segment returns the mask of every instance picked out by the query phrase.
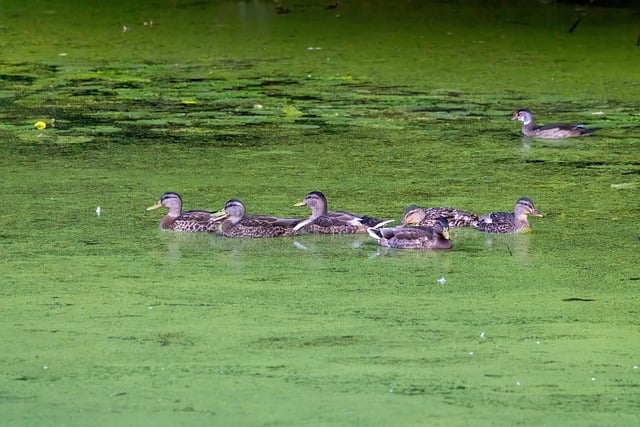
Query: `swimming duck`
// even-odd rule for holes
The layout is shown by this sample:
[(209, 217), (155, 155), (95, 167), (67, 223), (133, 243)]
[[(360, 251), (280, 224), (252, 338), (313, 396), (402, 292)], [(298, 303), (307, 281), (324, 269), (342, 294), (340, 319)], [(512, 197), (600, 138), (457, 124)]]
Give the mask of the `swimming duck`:
[(524, 136), (551, 139), (558, 139), (570, 137), (586, 136), (601, 128), (586, 128), (580, 124), (551, 124), (540, 126), (535, 125), (532, 113), (524, 108), (515, 112), (511, 119), (512, 121), (517, 120), (523, 122), (522, 129), (521, 131)]
[(182, 212), (182, 199), (176, 192), (165, 192), (156, 204), (147, 208), (147, 210), (153, 210), (162, 207), (169, 208), (168, 212), (162, 219), (159, 225), (161, 229), (184, 232), (202, 232), (207, 231), (209, 221), (212, 220), (213, 212), (201, 210), (193, 210)]
[(448, 207), (434, 207), (425, 209), (412, 205), (405, 209), (403, 218), (400, 226), (407, 224), (433, 227), (439, 218), (444, 218), (447, 220), (449, 227), (468, 227), (475, 226), (478, 220), (478, 216), (472, 213)]
[(434, 227), (424, 226), (385, 228), (370, 227), (367, 231), (370, 236), (377, 240), (379, 245), (393, 248), (404, 249), (450, 249), (452, 245), (448, 231), (449, 225), (447, 221), (444, 217), (440, 217), (434, 223)]
[(323, 193), (319, 191), (312, 191), (300, 202), (293, 206), (307, 206), (311, 209), (312, 213), (307, 219), (301, 221), (294, 227), (294, 231), (302, 230), (311, 233), (334, 234), (362, 234), (367, 233), (367, 228), (377, 226), (384, 221), (372, 217), (345, 212), (338, 211), (329, 213), (328, 208), (327, 200)]
[(528, 215), (539, 217), (543, 216), (535, 207), (533, 202), (530, 198), (523, 197), (518, 200), (514, 209), (514, 213), (498, 212), (490, 213), (479, 218), (475, 228), (481, 231), (492, 233), (511, 233), (526, 232), (530, 230), (530, 225), (528, 221)]
[(266, 237), (289, 236), (295, 234), (293, 228), (300, 220), (296, 218), (281, 218), (273, 216), (261, 215), (245, 215), (246, 210), (244, 205), (240, 200), (232, 199), (227, 202), (222, 210), (214, 213), (215, 219), (211, 222), (209, 230), (226, 237), (253, 237), (257, 238)]

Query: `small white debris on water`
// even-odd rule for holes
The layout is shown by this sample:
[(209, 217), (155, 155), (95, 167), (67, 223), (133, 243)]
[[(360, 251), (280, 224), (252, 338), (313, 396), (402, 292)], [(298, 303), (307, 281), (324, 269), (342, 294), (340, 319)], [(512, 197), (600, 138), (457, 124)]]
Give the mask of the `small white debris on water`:
[(628, 182), (627, 183), (623, 183), (615, 184), (615, 183), (610, 185), (610, 188), (617, 190), (628, 189), (632, 189), (636, 187), (636, 183), (632, 183)]
[(472, 351), (468, 353), (471, 357), (472, 356), (474, 355), (474, 352)]
[(519, 386), (521, 385), (520, 381), (516, 381), (516, 385)]
[(149, 306), (148, 308), (149, 310), (153, 309), (153, 306)]
[(536, 341), (536, 345), (537, 343), (539, 346), (540, 342), (541, 341)]
[(46, 366), (45, 364), (43, 367), (43, 370), (47, 370), (48, 368), (47, 364)]
[(311, 46), (307, 47), (307, 50), (311, 51), (314, 50), (320, 50), (323, 48), (319, 47), (318, 47)]
[(293, 243), (296, 248), (302, 250), (307, 250), (308, 248), (304, 245), (301, 243), (297, 241), (294, 241)]
[(592, 377), (591, 380), (592, 381), (596, 381), (596, 377)]
[(439, 284), (444, 285), (446, 283), (446, 279), (444, 277), (444, 276), (437, 280), (437, 281)]
[(481, 331), (480, 338), (485, 338), (485, 332), (483, 331), (482, 333)]
[(101, 209), (100, 206), (98, 206), (95, 211), (97, 216), (100, 217), (101, 213)]
[(638, 366), (639, 365), (635, 365), (634, 364), (633, 369), (639, 369)]
[(602, 115), (605, 113), (601, 111), (595, 111), (597, 112), (592, 112), (592, 115)]
[(59, 53), (59, 56), (63, 57), (61, 56), (67, 56), (67, 53), (63, 52), (60, 52), (62, 53)]

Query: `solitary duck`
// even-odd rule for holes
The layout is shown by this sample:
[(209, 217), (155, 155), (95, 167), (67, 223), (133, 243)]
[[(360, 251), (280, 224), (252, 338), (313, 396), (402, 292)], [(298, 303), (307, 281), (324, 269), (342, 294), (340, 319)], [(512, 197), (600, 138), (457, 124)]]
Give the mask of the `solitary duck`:
[(401, 249), (450, 249), (452, 245), (448, 231), (449, 225), (446, 219), (442, 217), (437, 219), (432, 227), (426, 226), (383, 228), (370, 227), (367, 231), (369, 235), (378, 241), (376, 242), (382, 246)]
[(496, 212), (490, 213), (479, 218), (475, 228), (481, 231), (491, 233), (511, 233), (526, 232), (530, 231), (530, 225), (528, 221), (528, 215), (539, 217), (543, 216), (535, 207), (533, 202), (530, 198), (523, 197), (518, 200), (515, 206), (513, 213), (501, 212)]
[(346, 212), (328, 212), (328, 207), (327, 200), (323, 193), (319, 191), (312, 191), (300, 202), (293, 206), (307, 206), (311, 209), (312, 213), (308, 218), (299, 222), (294, 228), (296, 232), (300, 230), (311, 233), (334, 234), (366, 234), (369, 227), (379, 226), (383, 221), (379, 219), (363, 215)]
[(161, 229), (184, 232), (203, 232), (208, 230), (209, 222), (213, 216), (213, 212), (201, 210), (193, 210), (182, 212), (182, 199), (176, 192), (165, 192), (156, 204), (147, 208), (147, 210), (153, 210), (162, 207), (169, 208), (168, 212), (162, 219), (159, 225)]
[(524, 136), (551, 139), (558, 139), (572, 137), (586, 136), (601, 128), (586, 128), (580, 124), (550, 124), (542, 126), (536, 126), (531, 112), (525, 109), (522, 109), (515, 112), (511, 119), (513, 121), (517, 120), (523, 122), (522, 129), (521, 131)]
[(434, 207), (425, 209), (412, 205), (405, 209), (403, 218), (400, 225), (408, 224), (433, 227), (439, 218), (444, 218), (447, 220), (449, 227), (468, 227), (475, 226), (478, 220), (478, 216), (472, 213), (448, 207)]
[(211, 223), (209, 230), (226, 237), (251, 237), (258, 238), (267, 237), (290, 236), (295, 234), (293, 228), (300, 220), (296, 218), (281, 218), (273, 216), (261, 215), (245, 215), (246, 210), (244, 205), (240, 200), (232, 199), (227, 202), (222, 210), (213, 214), (215, 218)]

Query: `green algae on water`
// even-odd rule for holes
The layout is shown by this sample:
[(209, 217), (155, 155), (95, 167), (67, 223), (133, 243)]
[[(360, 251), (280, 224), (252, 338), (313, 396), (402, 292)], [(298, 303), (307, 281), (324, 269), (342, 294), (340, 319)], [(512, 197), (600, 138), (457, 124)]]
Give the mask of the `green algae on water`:
[[(15, 1), (3, 6), (3, 59), (0, 63), (0, 164), (5, 201), (1, 207), (3, 342), (0, 416), (9, 425), (65, 424), (400, 425), (418, 424), (631, 425), (638, 423), (637, 295), (638, 227), (637, 95), (635, 25), (630, 10), (589, 8), (587, 17), (571, 35), (566, 32), (576, 16), (573, 7), (539, 4), (510, 6), (357, 2), (340, 3), (336, 10), (299, 2), (287, 4), (290, 14), (276, 15), (271, 2), (163, 2), (82, 6), (71, 2), (47, 6)], [(277, 239), (226, 239), (207, 234), (177, 234), (158, 231), (161, 213), (144, 210), (164, 191), (179, 191), (187, 209), (216, 209), (232, 198), (241, 198), (250, 211), (286, 216), (304, 216), (293, 204), (313, 189), (325, 192), (331, 208), (399, 220), (406, 205), (451, 206), (479, 213), (512, 209), (517, 197), (530, 196), (546, 217), (532, 221), (532, 234), (488, 236), (468, 229), (452, 230), (453, 250), (446, 252), (384, 250), (366, 236), (300, 236)], [(556, 142), (523, 139), (509, 116), (524, 106), (553, 121), (581, 121), (602, 128), (594, 137)]]

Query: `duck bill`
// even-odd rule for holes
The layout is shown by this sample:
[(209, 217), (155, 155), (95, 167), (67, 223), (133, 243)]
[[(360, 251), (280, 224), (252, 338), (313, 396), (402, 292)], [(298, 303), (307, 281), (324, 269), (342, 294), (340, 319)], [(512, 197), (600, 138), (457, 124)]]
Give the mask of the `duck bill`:
[(157, 202), (157, 203), (152, 206), (151, 206), (146, 209), (147, 211), (156, 209), (162, 207), (162, 205), (160, 201)]
[(442, 235), (446, 240), (451, 240), (451, 238), (448, 230), (443, 230)]
[(518, 115), (516, 112), (511, 118), (510, 120), (513, 121), (518, 120)]
[(536, 217), (540, 217), (539, 218), (543, 217), (543, 214), (538, 211), (539, 210), (534, 210), (531, 214)]
[(222, 210), (212, 214), (214, 220), (217, 221), (226, 218), (228, 215), (228, 213), (223, 210)]
[(305, 206), (306, 204), (304, 200), (300, 202), (294, 204), (293, 206), (302, 207), (300, 206)]

